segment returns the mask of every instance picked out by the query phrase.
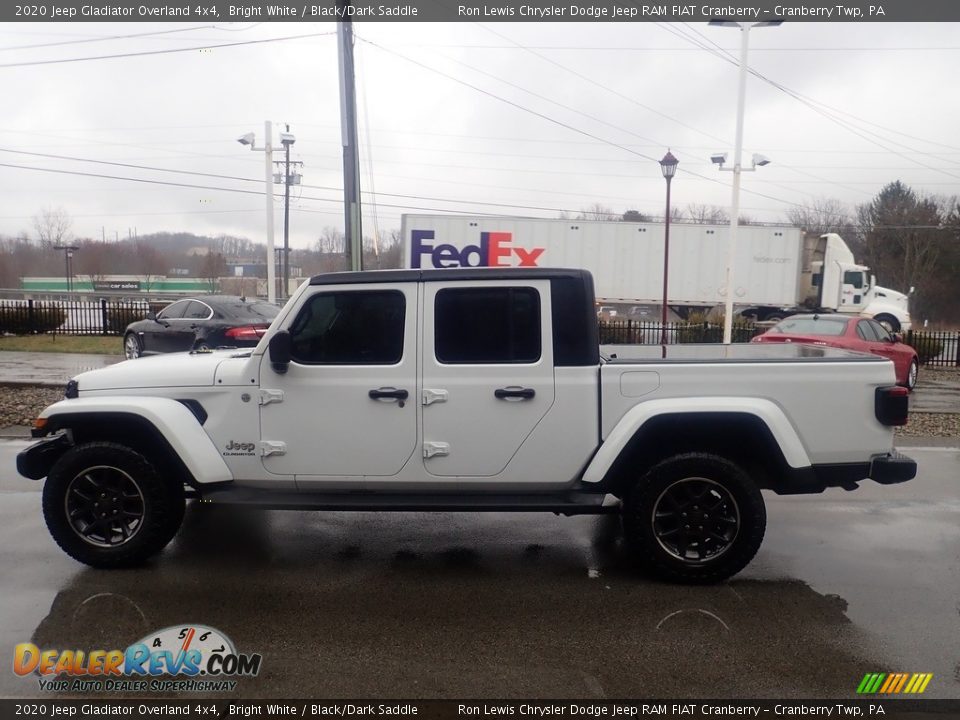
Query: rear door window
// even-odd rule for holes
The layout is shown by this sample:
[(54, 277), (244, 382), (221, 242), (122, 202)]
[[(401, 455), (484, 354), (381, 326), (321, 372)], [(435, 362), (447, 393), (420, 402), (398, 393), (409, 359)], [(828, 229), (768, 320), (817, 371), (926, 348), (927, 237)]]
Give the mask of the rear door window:
[(527, 364), (537, 362), (541, 356), (540, 296), (536, 289), (529, 287), (491, 287), (487, 288), (448, 288), (438, 291), (435, 301), (435, 349), (437, 360), (445, 364)]

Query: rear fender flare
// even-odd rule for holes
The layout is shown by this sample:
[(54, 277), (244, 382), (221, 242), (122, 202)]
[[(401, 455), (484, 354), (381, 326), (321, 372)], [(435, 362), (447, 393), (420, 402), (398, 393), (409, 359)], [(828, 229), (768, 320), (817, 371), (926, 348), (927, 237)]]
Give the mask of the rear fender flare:
[(638, 404), (626, 413), (608, 435), (584, 473), (582, 481), (588, 484), (595, 484), (603, 482), (611, 468), (635, 437), (644, 430), (644, 425), (654, 418), (690, 414), (716, 413), (749, 415), (755, 417), (765, 425), (778, 445), (787, 464), (792, 468), (805, 468), (811, 465), (807, 452), (795, 429), (780, 407), (771, 401), (761, 398), (723, 397), (705, 398), (681, 398), (652, 400)]

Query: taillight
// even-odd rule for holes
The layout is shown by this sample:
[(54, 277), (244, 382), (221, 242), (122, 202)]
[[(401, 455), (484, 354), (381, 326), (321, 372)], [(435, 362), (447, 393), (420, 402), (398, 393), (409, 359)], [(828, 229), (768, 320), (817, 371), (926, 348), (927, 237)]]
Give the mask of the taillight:
[(908, 401), (909, 391), (906, 387), (894, 386), (877, 388), (875, 395), (875, 414), (879, 422), (885, 425), (894, 426), (906, 425), (908, 420)]
[(269, 326), (241, 326), (230, 328), (225, 332), (225, 336), (234, 340), (251, 341), (258, 341), (266, 332)]

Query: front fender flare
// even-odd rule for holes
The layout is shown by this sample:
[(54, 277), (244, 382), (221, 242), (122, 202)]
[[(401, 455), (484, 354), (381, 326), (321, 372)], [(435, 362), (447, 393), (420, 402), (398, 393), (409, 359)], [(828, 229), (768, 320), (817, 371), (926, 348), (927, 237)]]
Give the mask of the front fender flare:
[(134, 416), (149, 424), (164, 439), (198, 484), (205, 484), (232, 481), (233, 476), (219, 452), (191, 411), (179, 401), (167, 398), (136, 396), (80, 398), (60, 401), (46, 408), (39, 417), (47, 420), (46, 426), (53, 430), (90, 420), (120, 416)]
[(761, 398), (725, 397), (703, 398), (667, 398), (642, 402), (630, 409), (610, 432), (584, 473), (582, 479), (584, 483), (593, 484), (602, 482), (620, 455), (645, 424), (655, 418), (670, 415), (713, 413), (733, 413), (754, 416), (764, 423), (779, 446), (785, 460), (791, 468), (802, 468), (811, 466), (809, 457), (795, 429), (780, 407), (771, 401)]

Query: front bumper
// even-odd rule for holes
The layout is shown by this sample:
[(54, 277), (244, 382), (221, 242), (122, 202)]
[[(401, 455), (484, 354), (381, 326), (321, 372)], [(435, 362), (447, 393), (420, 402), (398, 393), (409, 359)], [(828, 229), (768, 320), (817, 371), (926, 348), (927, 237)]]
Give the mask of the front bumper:
[(60, 456), (70, 448), (71, 443), (66, 434), (61, 433), (36, 442), (19, 453), (16, 460), (17, 470), (19, 474), (29, 479), (38, 480), (46, 477), (50, 469)]

